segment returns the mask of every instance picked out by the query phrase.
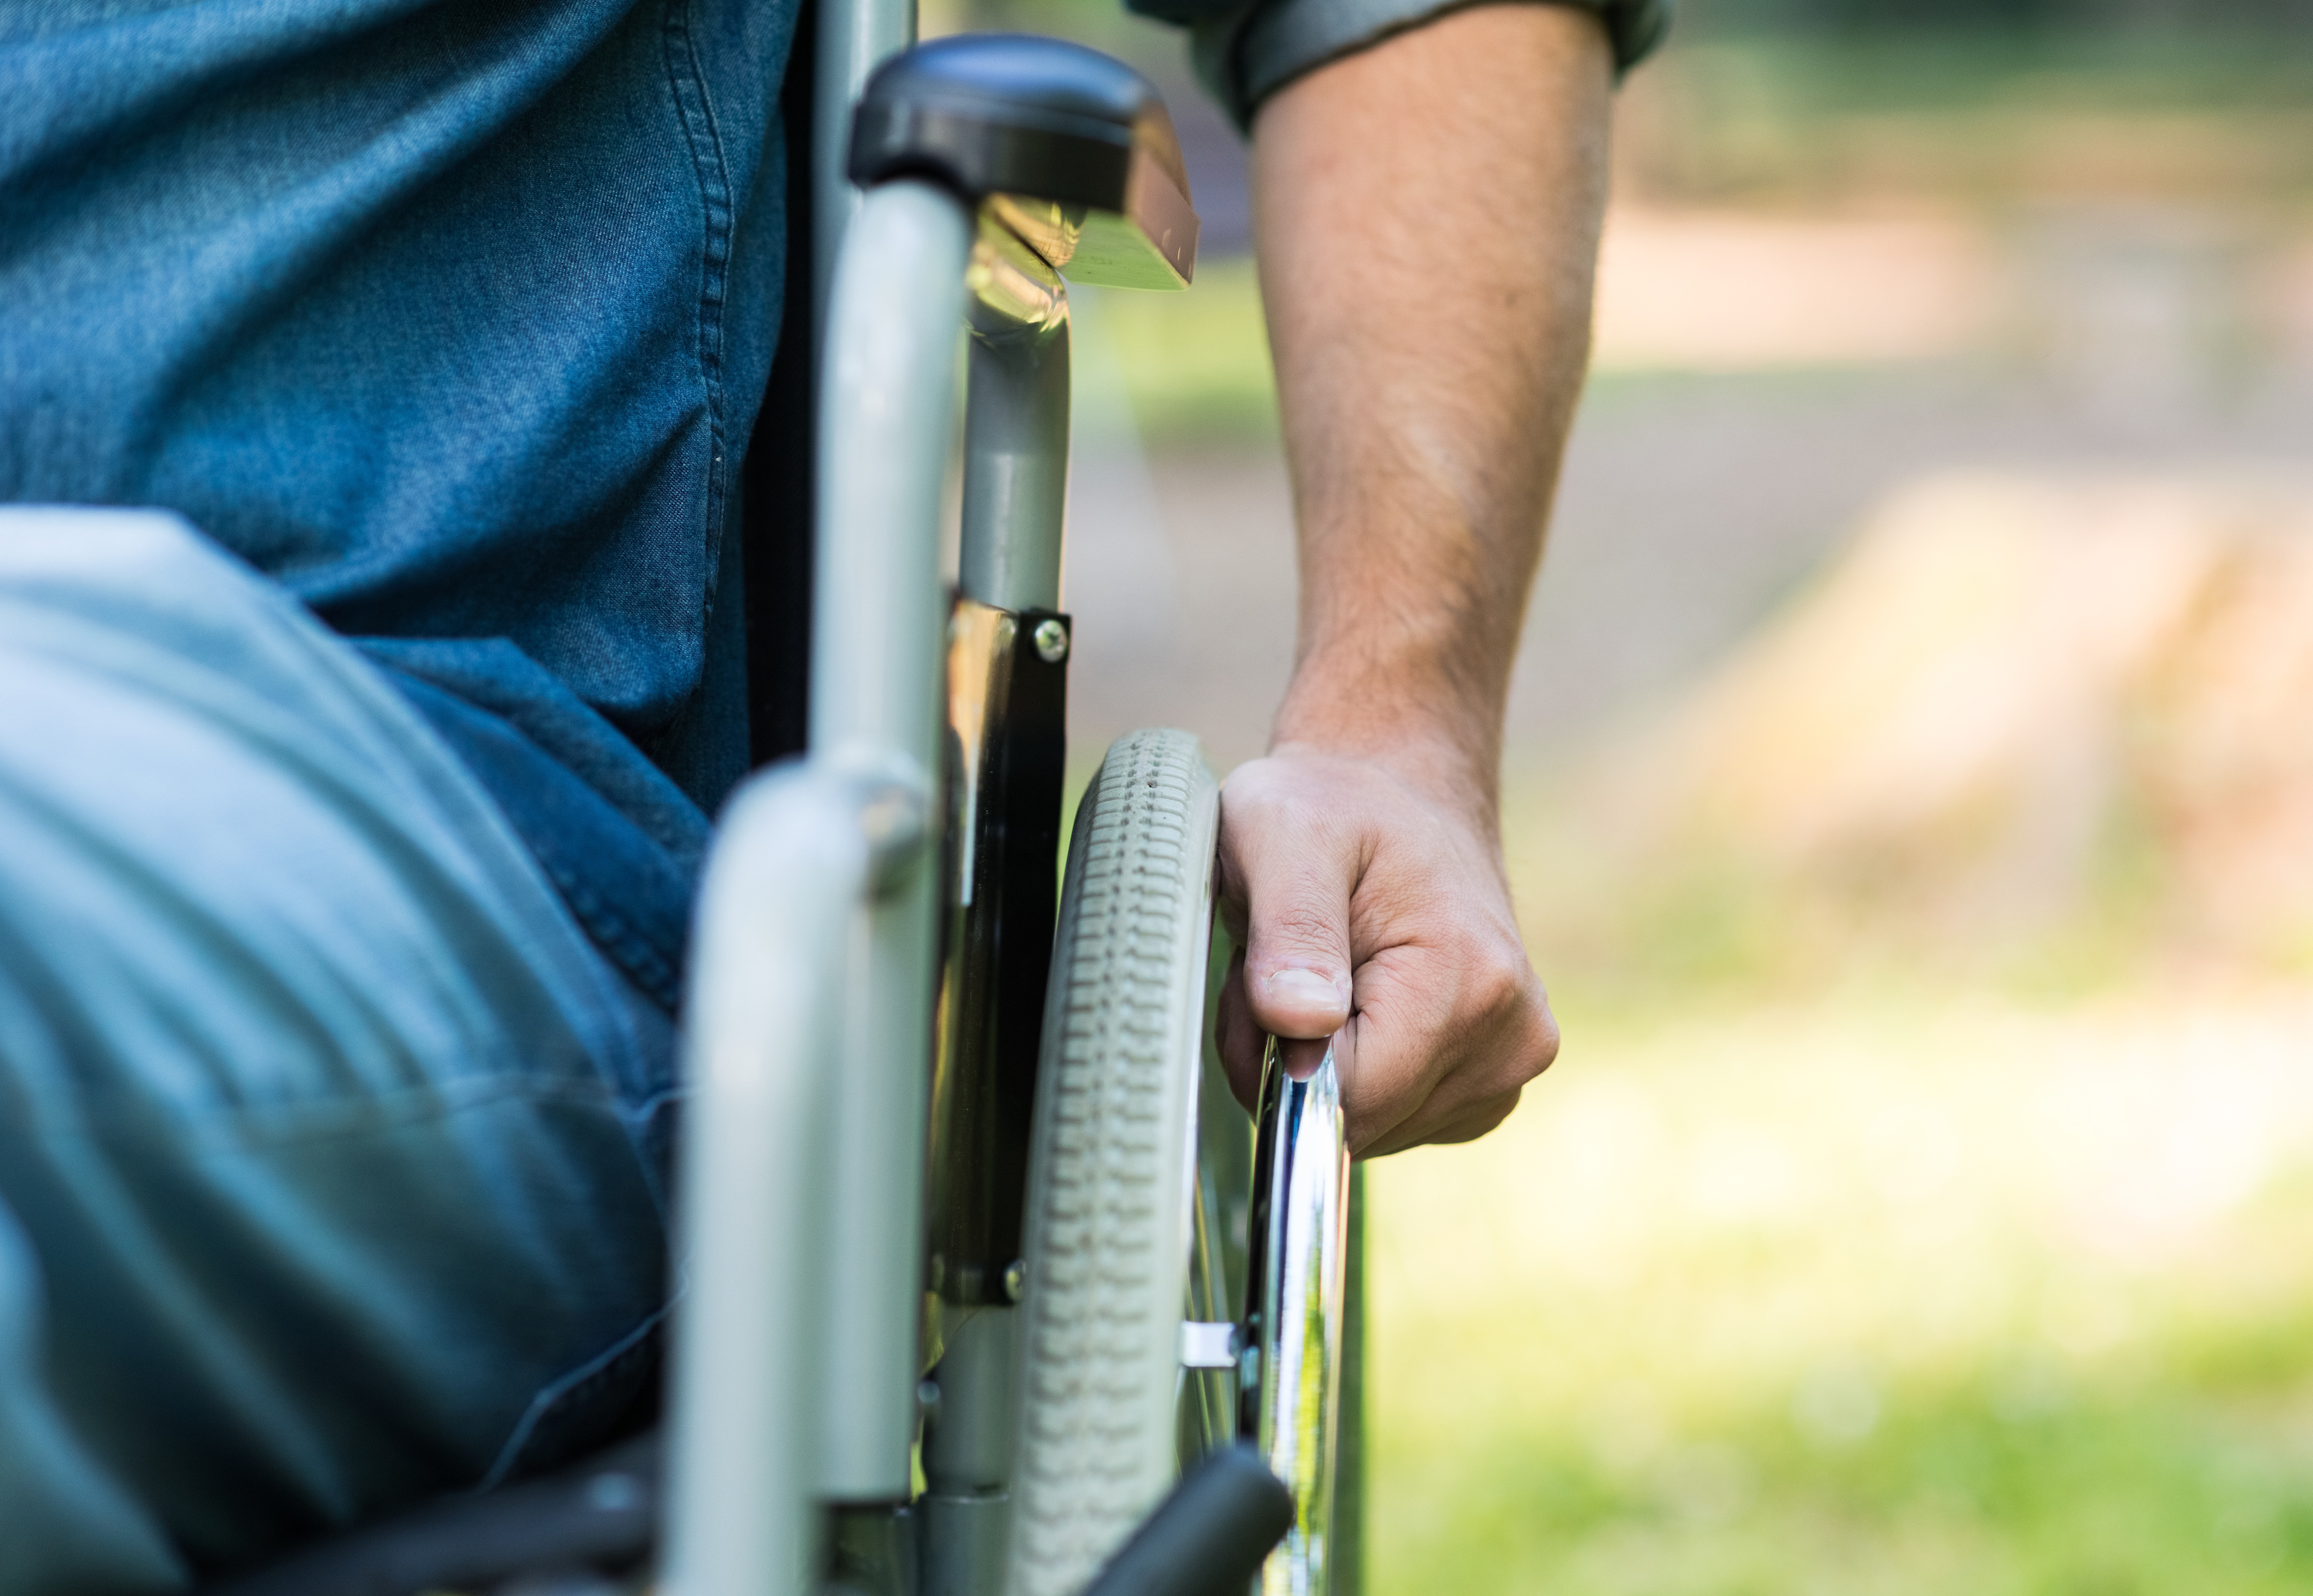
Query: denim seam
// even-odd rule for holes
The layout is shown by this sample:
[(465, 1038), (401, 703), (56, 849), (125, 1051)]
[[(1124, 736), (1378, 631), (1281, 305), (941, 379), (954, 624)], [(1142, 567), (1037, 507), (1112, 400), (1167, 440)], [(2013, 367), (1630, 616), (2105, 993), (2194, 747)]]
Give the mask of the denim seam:
[(374, 1133), (383, 1125), (406, 1124), (508, 1100), (600, 1112), (622, 1123), (629, 1110), (608, 1088), (594, 1080), (541, 1080), (512, 1072), (443, 1082), (405, 1085), (381, 1089), (349, 1089), (341, 1097), (306, 1102), (224, 1104), (190, 1108), (22, 1103), (22, 1118), (0, 1121), (0, 1140), (61, 1138), (101, 1142), (158, 1136), (197, 1151), (220, 1151), (255, 1139), (275, 1147)]
[(723, 321), (734, 219), (732, 187), (691, 24), (690, 0), (668, 0), (665, 14), (669, 80), (691, 154), (704, 215), (697, 357), (709, 421), (712, 454), (709, 467), (708, 598), (713, 603), (727, 473), (722, 378)]
[(664, 1303), (609, 1347), (537, 1390), (488, 1470), (473, 1489), (479, 1494), (500, 1484), (514, 1470), (543, 1418), (564, 1398), (583, 1388), (592, 1379), (626, 1356), (657, 1331), (667, 1318), (673, 1303)]
[(628, 916), (589, 886), (584, 873), (561, 858), (558, 846), (532, 847), (533, 856), (563, 897), (574, 917), (663, 1011), (673, 1016), (680, 1006), (681, 964)]

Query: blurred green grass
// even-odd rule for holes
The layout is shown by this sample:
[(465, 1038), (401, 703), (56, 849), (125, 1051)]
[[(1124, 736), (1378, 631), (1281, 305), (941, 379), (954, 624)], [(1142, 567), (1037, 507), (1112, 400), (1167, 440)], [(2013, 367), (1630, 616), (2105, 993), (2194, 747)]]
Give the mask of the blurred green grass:
[(1177, 294), (1115, 292), (1101, 295), (1098, 313), (1141, 436), (1151, 448), (1234, 443), (1268, 447), (1277, 434), (1275, 388), (1256, 272), (1251, 259), (1226, 257), (1201, 261), (1192, 290)]
[(1575, 773), (1524, 771), (1506, 789), (1506, 851), (1531, 951), (1556, 991), (1565, 1051), (1505, 1127), (1474, 1147), (1424, 1151), (1372, 1166), (1371, 1588), (1394, 1592), (1549, 1592), (1552, 1596), (2136, 1596), (2313, 1590), (2313, 990), (2286, 964), (2180, 958), (2156, 930), (2177, 864), (2121, 805), (2062, 914), (1953, 936), (1902, 895), (1840, 891), (1735, 856), (1640, 859), (1606, 845)]
[(2295, 1082), (2309, 1011), (2285, 993), (2159, 1004), (2130, 995), (2044, 1010), (1926, 987), (1792, 1004), (1567, 1014), (1567, 1054), (1510, 1124), (1474, 1148), (1417, 1153), (1374, 1166), (1374, 1590), (1671, 1596), (1761, 1592), (2278, 1592), (2313, 1585), (2313, 1269), (2301, 1221), (2313, 1185), (2307, 1095)]

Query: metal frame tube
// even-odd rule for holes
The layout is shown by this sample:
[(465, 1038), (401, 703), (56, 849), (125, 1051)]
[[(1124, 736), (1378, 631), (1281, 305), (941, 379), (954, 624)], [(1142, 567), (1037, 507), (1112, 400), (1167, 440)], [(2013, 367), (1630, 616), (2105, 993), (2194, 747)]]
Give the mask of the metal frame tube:
[(816, 59), (814, 64), (811, 193), (814, 255), (813, 328), (823, 331), (843, 238), (863, 199), (859, 190), (849, 181), (846, 170), (852, 113), (869, 75), (884, 59), (914, 44), (918, 31), (917, 0), (808, 0), (818, 4)]
[(1305, 1081), (1287, 1077), (1273, 1037), (1264, 1064), (1252, 1232), (1252, 1354), (1259, 1362), (1246, 1371), (1253, 1409), (1246, 1426), (1272, 1472), (1286, 1484), (1294, 1499), (1294, 1524), (1262, 1568), (1262, 1596), (1326, 1596), (1332, 1570), (1333, 1498), (1341, 1383), (1350, 1166), (1337, 1067), (1330, 1045), (1316, 1071)]
[[(810, 740), (813, 760), (882, 770), (931, 794), (941, 765), (945, 608), (937, 559), (942, 491), (954, 429), (954, 368), (972, 231), (971, 213), (944, 189), (899, 181), (867, 195), (844, 242), (831, 300), (822, 395)], [(847, 980), (842, 1043), (827, 1063), (840, 1085), (831, 1125), (831, 1166), (808, 1215), (832, 1260), (821, 1292), (825, 1335), (814, 1375), (822, 1397), (814, 1456), (817, 1489), (835, 1501), (902, 1501), (910, 1492), (920, 1317), (923, 1183), (939, 889), (936, 862), (927, 851), (870, 911)]]
[(822, 384), (810, 757), (751, 782), (726, 815), (702, 890), (686, 1037), (693, 1097), (686, 1124), (682, 1197), (688, 1292), (678, 1318), (667, 1588), (682, 1596), (753, 1596), (801, 1587), (815, 1547), (813, 1497), (898, 1500), (908, 1495), (919, 1319), (922, 1162), (938, 881), (926, 838), (944, 710), (937, 540), (940, 494), (953, 425), (954, 351), (972, 234), (970, 213), (941, 189), (903, 181), (869, 196), (847, 237), (831, 297)]
[(936, 756), (945, 709), (942, 691), (945, 614), (938, 560), (938, 518), (954, 424), (955, 356), (972, 239), (971, 216), (951, 194), (928, 182), (899, 181), (879, 187), (866, 200), (845, 243), (831, 305), (822, 369), (810, 740), (814, 754), (895, 751), (928, 763)]
[(980, 1596), (1001, 1584), (1010, 1514), (1008, 1490), (1016, 1399), (1015, 1277), (1032, 1091), (1050, 951), (1063, 761), (1066, 620), (1058, 614), (1069, 433), (1069, 344), (1066, 287), (1049, 264), (983, 212), (972, 249), (959, 603), (951, 624), (953, 722), (968, 787), (956, 803), (959, 877), (945, 997), (941, 1121), (934, 1134), (941, 1175), (937, 1273), (945, 1348), (932, 1380), (938, 1398), (927, 1424), (923, 1459), (927, 1493), (920, 1501), (924, 1596)]
[(701, 892), (685, 1039), (692, 1095), (684, 1123), (678, 1274), (688, 1285), (676, 1311), (665, 1589), (681, 1596), (753, 1596), (797, 1589), (813, 1549), (807, 1489), (820, 1252), (809, 1215), (823, 1177), (830, 1078), (824, 1065), (837, 1033), (846, 941), (827, 932), (849, 920), (868, 886), (872, 860), (856, 790), (826, 772), (789, 765), (752, 781), (730, 806)]
[(918, 1502), (924, 1539), (922, 1596), (988, 1596), (1000, 1588), (1010, 1520), (1010, 1482), (1017, 1406), (1016, 1342), (1018, 1309), (1008, 1307), (981, 1307), (956, 1329), (933, 1377), (937, 1399), (928, 1414), (923, 1452), (927, 1492)]
[(1069, 334), (1066, 285), (1048, 265), (993, 219), (983, 221), (973, 250), (959, 585), (965, 595), (995, 607), (1016, 612), (1060, 610), (1069, 426)]

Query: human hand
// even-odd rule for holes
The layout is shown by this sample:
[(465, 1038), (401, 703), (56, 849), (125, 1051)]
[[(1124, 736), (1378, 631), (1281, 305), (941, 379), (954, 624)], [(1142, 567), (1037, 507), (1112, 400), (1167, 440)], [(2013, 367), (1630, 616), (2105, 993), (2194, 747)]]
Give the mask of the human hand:
[(1263, 1031), (1281, 1038), (1286, 1068), (1298, 1078), (1315, 1068), (1331, 1036), (1341, 1080), (1351, 1151), (1376, 1157), (1422, 1143), (1470, 1141), (1491, 1130), (1515, 1108), (1523, 1085), (1548, 1068), (1560, 1036), (1514, 920), (1490, 813), (1378, 758), (1345, 756), (1288, 742), (1231, 774), (1222, 792), (1220, 910), (1240, 948), (1221, 996), (1218, 1045), (1237, 1097), (1251, 1107), (1258, 1092)]

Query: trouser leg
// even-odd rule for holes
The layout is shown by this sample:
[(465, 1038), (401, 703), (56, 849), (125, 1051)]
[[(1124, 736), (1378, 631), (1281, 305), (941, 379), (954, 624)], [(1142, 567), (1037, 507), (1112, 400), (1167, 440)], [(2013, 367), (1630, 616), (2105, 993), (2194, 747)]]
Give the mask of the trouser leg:
[(663, 1297), (663, 1202), (644, 1124), (671, 1098), (669, 1027), (595, 956), (481, 791), (383, 680), (281, 595), (167, 518), (131, 513), (0, 512), (0, 1592), (152, 1591), (422, 1494), (476, 1483), (563, 1433), (579, 1436), (616, 1402)]

